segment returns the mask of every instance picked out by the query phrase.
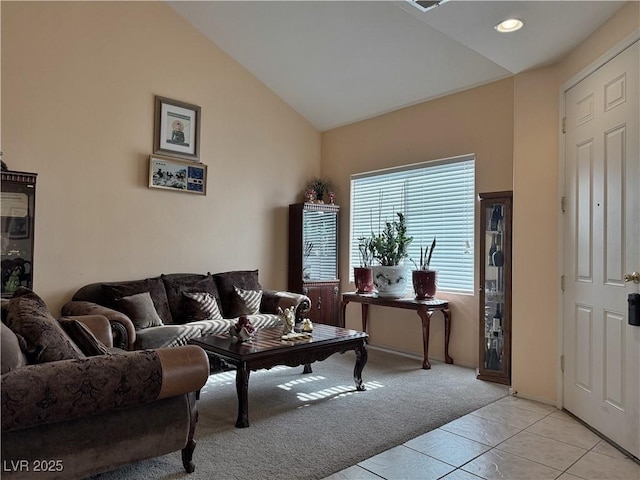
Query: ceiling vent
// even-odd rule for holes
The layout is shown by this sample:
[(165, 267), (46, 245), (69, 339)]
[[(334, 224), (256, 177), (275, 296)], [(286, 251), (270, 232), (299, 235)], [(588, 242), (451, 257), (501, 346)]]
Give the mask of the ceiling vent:
[(426, 12), (438, 6), (447, 2), (448, 0), (431, 1), (415, 0), (405, 0), (407, 1), (422, 12)]

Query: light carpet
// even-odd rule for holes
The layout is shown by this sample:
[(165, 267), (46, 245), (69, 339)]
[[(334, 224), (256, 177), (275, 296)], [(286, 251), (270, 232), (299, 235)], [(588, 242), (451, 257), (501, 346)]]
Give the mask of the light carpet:
[(421, 360), (370, 348), (368, 361), (362, 374), (367, 391), (357, 392), (352, 378), (355, 361), (355, 352), (333, 355), (324, 361), (312, 364), (313, 373), (304, 375), (301, 368), (280, 367), (251, 373), (249, 381), (249, 428), (238, 429), (234, 426), (237, 414), (237, 402), (234, 371), (212, 375), (203, 389), (198, 403), (199, 421), (196, 429), (195, 472), (191, 474), (184, 473), (179, 452), (140, 462), (94, 477), (101, 480), (130, 479), (238, 479), (320, 479), (427, 432), (507, 395), (508, 387), (476, 380), (474, 369), (432, 361), (432, 370), (421, 370)]

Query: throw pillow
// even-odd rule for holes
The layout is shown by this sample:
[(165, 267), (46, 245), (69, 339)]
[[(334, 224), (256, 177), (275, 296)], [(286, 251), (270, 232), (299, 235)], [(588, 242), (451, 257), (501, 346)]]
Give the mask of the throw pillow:
[(26, 348), (26, 344), (25, 339), (11, 331), (11, 329), (3, 323), (0, 323), (1, 327), (0, 332), (0, 347), (1, 361), (0, 359), (1, 374), (4, 374), (10, 371), (18, 368), (27, 365), (27, 360), (23, 352)]
[(74, 319), (63, 318), (59, 320), (64, 330), (74, 341), (79, 347), (83, 353), (87, 356), (103, 355), (108, 354), (108, 348), (99, 340), (92, 333), (82, 322)]
[(209, 293), (219, 301), (218, 291), (214, 280), (211, 275), (195, 274), (163, 274), (161, 277), (163, 281), (172, 317), (174, 323), (183, 323), (187, 321), (192, 321), (184, 310), (185, 307), (183, 293)]
[(117, 299), (145, 292), (149, 292), (158, 316), (162, 319), (163, 323), (170, 324), (172, 323), (171, 313), (163, 281), (160, 277), (156, 277), (142, 280), (102, 284), (102, 291), (109, 301), (109, 307), (118, 309)]
[(234, 310), (234, 306), (235, 302), (234, 297), (236, 297), (234, 289), (235, 287), (246, 290), (260, 291), (262, 288), (258, 280), (259, 273), (258, 270), (238, 270), (228, 272), (218, 273), (213, 276), (216, 283), (223, 315), (226, 318), (234, 318), (239, 316)]
[(217, 301), (213, 295), (207, 292), (194, 293), (184, 292), (183, 294), (183, 310), (188, 321), (213, 320), (222, 320), (223, 316), (220, 312)]
[(232, 303), (234, 311), (233, 317), (244, 315), (253, 315), (259, 313), (262, 296), (262, 291), (248, 290), (241, 289), (237, 287), (234, 287), (234, 291), (235, 295)]
[(163, 323), (156, 310), (149, 291), (128, 296), (116, 300), (117, 307), (121, 312), (126, 314), (131, 320), (136, 330), (157, 326), (162, 326)]
[(7, 312), (6, 324), (13, 332), (23, 337), (27, 347), (25, 352), (30, 363), (42, 363), (61, 360), (85, 358), (85, 356), (64, 331), (61, 326), (52, 316), (43, 300), (31, 290), (21, 287), (14, 294), (10, 300)]

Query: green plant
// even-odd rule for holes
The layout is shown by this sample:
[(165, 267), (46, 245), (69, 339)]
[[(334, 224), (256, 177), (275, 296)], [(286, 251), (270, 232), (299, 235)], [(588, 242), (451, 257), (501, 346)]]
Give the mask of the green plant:
[(420, 261), (419, 265), (412, 259), (411, 259), (415, 266), (417, 270), (429, 270), (429, 267), (433, 251), (436, 245), (436, 238), (434, 237), (433, 241), (430, 248), (428, 246), (425, 250), (421, 245), (420, 250)]
[(391, 222), (386, 222), (385, 226), (381, 233), (377, 234), (372, 234), (373, 254), (374, 258), (383, 266), (392, 266), (399, 265), (402, 260), (408, 257), (407, 249), (413, 238), (406, 235), (407, 228), (404, 214), (397, 212), (398, 220)]
[(374, 253), (373, 238), (363, 236), (358, 238), (359, 244), (358, 244), (360, 260), (361, 267), (367, 268), (371, 267), (374, 257)]

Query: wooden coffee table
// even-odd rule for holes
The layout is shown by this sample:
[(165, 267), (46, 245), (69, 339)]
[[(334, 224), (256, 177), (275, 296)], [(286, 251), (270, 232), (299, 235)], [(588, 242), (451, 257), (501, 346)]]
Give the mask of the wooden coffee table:
[(362, 372), (367, 360), (366, 333), (322, 324), (315, 324), (311, 339), (292, 341), (281, 340), (283, 327), (266, 328), (258, 330), (252, 340), (244, 343), (233, 343), (229, 335), (224, 334), (205, 336), (190, 340), (189, 343), (200, 346), (208, 353), (218, 355), (236, 368), (236, 385), (238, 400), (238, 415), (235, 427), (242, 428), (249, 426), (248, 413), (248, 383), (250, 370), (269, 369), (278, 365), (294, 366), (304, 365), (303, 373), (312, 373), (311, 363), (324, 360), (335, 353), (343, 353), (350, 350), (356, 350), (356, 361), (354, 371), (354, 380), (358, 391), (365, 390), (362, 378)]

